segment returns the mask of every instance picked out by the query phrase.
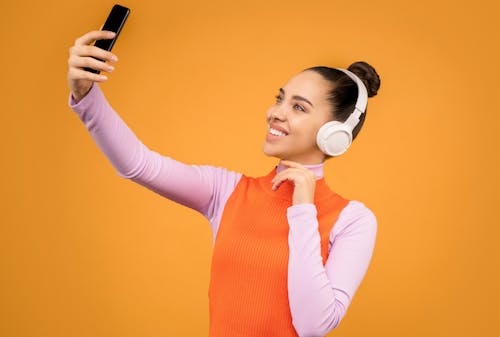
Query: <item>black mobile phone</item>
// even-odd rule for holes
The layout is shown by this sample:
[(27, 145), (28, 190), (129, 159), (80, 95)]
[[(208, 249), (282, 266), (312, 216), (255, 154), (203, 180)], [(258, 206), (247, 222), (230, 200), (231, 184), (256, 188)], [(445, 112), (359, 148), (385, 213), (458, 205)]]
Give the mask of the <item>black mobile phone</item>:
[[(129, 15), (130, 9), (117, 4), (115, 4), (111, 10), (108, 16), (102, 29), (108, 31), (112, 31), (116, 33), (115, 37), (112, 39), (101, 40), (97, 40), (94, 45), (95, 46), (108, 51), (111, 51)], [(98, 74), (101, 71), (89, 68), (83, 68), (87, 71)], [(99, 59), (97, 60), (104, 61)]]

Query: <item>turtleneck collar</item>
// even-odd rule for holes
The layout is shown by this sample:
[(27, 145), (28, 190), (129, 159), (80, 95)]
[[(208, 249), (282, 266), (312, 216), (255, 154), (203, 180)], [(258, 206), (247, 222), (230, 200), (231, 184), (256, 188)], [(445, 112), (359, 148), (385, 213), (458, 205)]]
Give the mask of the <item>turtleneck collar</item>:
[[(315, 174), (317, 180), (323, 178), (323, 174), (324, 162), (321, 163), (312, 165), (302, 165), (305, 167), (310, 170)], [(281, 165), (281, 161), (280, 161), (277, 167), (276, 173), (279, 173), (284, 170), (288, 168), (289, 167), (282, 164)]]

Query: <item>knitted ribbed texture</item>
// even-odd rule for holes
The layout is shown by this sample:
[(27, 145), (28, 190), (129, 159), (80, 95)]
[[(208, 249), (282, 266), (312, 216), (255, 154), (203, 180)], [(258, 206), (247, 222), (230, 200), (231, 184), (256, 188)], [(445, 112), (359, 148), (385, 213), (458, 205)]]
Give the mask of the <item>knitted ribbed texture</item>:
[[(238, 184), (226, 203), (217, 234), (213, 253), (209, 291), (210, 323), (209, 337), (265, 337), (298, 336), (293, 326), (289, 304), (287, 282), (289, 250), (288, 240), (289, 226), (287, 219), (287, 208), (292, 206), (293, 184), (288, 181), (284, 182), (277, 191), (272, 191), (272, 178), (277, 174), (274, 168), (268, 175), (257, 178), (251, 178), (243, 175)], [(321, 238), (321, 252), (324, 264), (327, 258), (329, 234), (340, 212), (349, 201), (330, 190), (323, 178), (316, 181), (315, 202), (318, 213), (319, 230)]]

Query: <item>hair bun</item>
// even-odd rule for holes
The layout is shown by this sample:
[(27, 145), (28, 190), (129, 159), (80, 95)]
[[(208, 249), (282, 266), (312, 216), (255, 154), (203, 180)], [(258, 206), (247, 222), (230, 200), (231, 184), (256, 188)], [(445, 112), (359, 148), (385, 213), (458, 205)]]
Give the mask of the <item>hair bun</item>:
[(359, 61), (352, 64), (348, 67), (348, 70), (356, 74), (362, 81), (365, 85), (369, 97), (376, 96), (380, 87), (380, 80), (379, 76), (376, 71), (372, 66), (367, 63), (363, 61)]

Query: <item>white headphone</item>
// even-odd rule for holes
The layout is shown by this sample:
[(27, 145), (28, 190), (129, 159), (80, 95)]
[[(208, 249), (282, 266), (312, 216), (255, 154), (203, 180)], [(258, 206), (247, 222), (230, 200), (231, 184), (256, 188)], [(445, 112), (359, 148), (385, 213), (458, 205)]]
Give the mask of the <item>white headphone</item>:
[(361, 114), (364, 113), (366, 108), (368, 97), (367, 91), (365, 86), (358, 76), (346, 69), (335, 68), (345, 73), (354, 80), (358, 88), (358, 95), (354, 110), (345, 122), (331, 121), (324, 124), (319, 130), (316, 139), (318, 147), (326, 154), (332, 156), (338, 156), (345, 152), (348, 149), (352, 142), (352, 131), (359, 122)]

